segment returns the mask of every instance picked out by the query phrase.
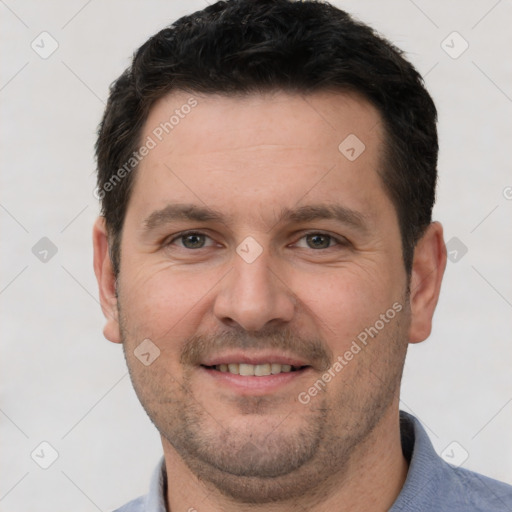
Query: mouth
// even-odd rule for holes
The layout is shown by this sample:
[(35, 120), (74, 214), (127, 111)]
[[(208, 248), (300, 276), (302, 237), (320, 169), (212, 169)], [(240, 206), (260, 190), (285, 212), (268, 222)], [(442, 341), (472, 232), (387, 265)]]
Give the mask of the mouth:
[(306, 361), (292, 356), (273, 353), (250, 355), (245, 352), (238, 352), (228, 355), (220, 356), (205, 360), (199, 366), (201, 373), (207, 381), (206, 385), (220, 386), (221, 388), (242, 396), (267, 396), (279, 391), (289, 389), (288, 386), (296, 385), (304, 387), (304, 375), (311, 375), (315, 368)]
[(262, 363), (258, 364), (238, 363), (220, 363), (222, 364), (210, 365), (202, 365), (204, 368), (224, 373), (229, 373), (234, 375), (249, 376), (263, 377), (267, 376), (300, 371), (309, 367), (309, 365), (295, 365), (276, 363)]

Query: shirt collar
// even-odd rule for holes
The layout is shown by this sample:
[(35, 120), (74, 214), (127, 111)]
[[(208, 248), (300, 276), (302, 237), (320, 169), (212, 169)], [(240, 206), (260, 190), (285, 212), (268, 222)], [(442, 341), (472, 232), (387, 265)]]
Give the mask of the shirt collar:
[(163, 455), (153, 473), (151, 480), (149, 492), (146, 497), (144, 512), (167, 512), (166, 504), (167, 486), (167, 475), (164, 456)]
[(414, 503), (428, 503), (428, 499), (435, 496), (439, 481), (443, 478), (444, 468), (444, 462), (437, 454), (424, 428), (415, 417), (403, 411), (400, 411), (400, 426), (403, 454), (410, 464), (405, 482), (400, 493), (389, 512), (398, 512), (403, 510), (412, 511), (420, 510), (415, 507)]

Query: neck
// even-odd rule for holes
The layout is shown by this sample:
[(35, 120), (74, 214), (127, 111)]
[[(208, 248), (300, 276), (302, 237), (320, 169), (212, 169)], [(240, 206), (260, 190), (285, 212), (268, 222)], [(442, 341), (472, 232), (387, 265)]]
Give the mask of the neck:
[(193, 474), (171, 445), (163, 438), (163, 444), (168, 480), (167, 504), (169, 512), (184, 510), (190, 511), (213, 512), (220, 510), (227, 512), (296, 512), (297, 508), (315, 512), (325, 512), (334, 510), (355, 512), (371, 510), (376, 511), (388, 511), (402, 489), (407, 475), (408, 465), (402, 454), (400, 434), (398, 405), (389, 409), (372, 433), (354, 450), (342, 474), (337, 473), (322, 483), (322, 487), (296, 497), (292, 500), (270, 503), (257, 504), (239, 503), (221, 493), (212, 485), (197, 475)]

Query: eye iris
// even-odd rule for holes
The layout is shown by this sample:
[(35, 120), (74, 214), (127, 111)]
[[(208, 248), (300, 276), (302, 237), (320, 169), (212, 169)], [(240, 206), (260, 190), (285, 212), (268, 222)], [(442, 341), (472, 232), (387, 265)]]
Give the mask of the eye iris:
[(329, 248), (330, 236), (321, 234), (314, 234), (312, 235), (307, 235), (307, 237), (308, 243), (312, 241), (313, 242), (312, 244), (313, 248)]
[[(198, 234), (189, 234), (183, 236), (182, 239), (183, 242), (185, 247), (190, 248), (201, 248), (204, 244), (204, 235)], [(186, 242), (191, 241), (190, 245)]]

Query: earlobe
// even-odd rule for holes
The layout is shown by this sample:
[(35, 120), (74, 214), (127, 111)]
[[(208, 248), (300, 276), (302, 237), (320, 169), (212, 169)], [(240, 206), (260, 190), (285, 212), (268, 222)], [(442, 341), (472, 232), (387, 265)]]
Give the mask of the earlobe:
[(121, 338), (118, 317), (116, 290), (116, 280), (109, 252), (108, 239), (104, 217), (99, 217), (96, 221), (93, 228), (94, 266), (95, 275), (98, 283), (101, 307), (106, 319), (106, 323), (103, 331), (106, 338), (110, 341), (116, 343), (121, 343)]
[(447, 258), (442, 226), (439, 222), (434, 222), (429, 225), (424, 234), (415, 247), (411, 276), (410, 293), (411, 323), (409, 331), (409, 343), (423, 342), (430, 334), (432, 326), (432, 319), (439, 297), (442, 279), (444, 274)]

